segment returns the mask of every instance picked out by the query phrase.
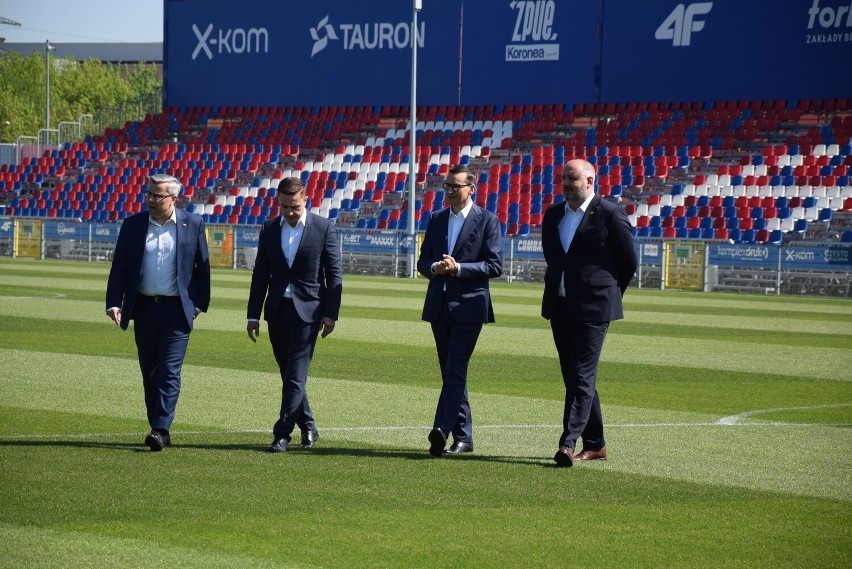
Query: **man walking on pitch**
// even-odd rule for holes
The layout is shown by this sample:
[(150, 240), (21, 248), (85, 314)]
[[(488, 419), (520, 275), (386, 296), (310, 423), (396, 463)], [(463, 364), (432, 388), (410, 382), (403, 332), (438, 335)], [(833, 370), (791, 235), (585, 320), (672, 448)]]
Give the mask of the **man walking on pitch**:
[(176, 208), (175, 203), (181, 186), (178, 180), (168, 175), (150, 176), (146, 195), (147, 210), (127, 218), (121, 226), (110, 271), (106, 295), (107, 316), (126, 331), (130, 320), (134, 320), (134, 332), (143, 384), (148, 421), (151, 429), (144, 442), (153, 451), (160, 451), (171, 443), (169, 430), (174, 418), (181, 385), (181, 371), (194, 320), (200, 312), (206, 312), (210, 301), (210, 270), (204, 222), (201, 217)]
[[(566, 202), (553, 205), (546, 210), (542, 226), (542, 245), (547, 267), (546, 271), (541, 313), (550, 323), (566, 391), (562, 432), (554, 459), (558, 466), (569, 467), (576, 461), (607, 459), (599, 395), (596, 388), (598, 361), (610, 321), (623, 318), (622, 298), (637, 268), (631, 225), (624, 209), (595, 195), (594, 191), (595, 171), (593, 166), (585, 160), (572, 160), (564, 166), (562, 184)], [(575, 455), (576, 444), (579, 438), (583, 438), (583, 451)]]
[(473, 452), (473, 424), (467, 389), (467, 368), (483, 324), (495, 322), (489, 288), (489, 280), (502, 274), (502, 249), (500, 224), (493, 213), (476, 205), (472, 198), (476, 180), (474, 172), (465, 166), (455, 166), (449, 170), (444, 185), (450, 207), (438, 211), (429, 219), (416, 269), (429, 280), (421, 319), (430, 322), (438, 354), (442, 378), (442, 387), (436, 411), (433, 430), (429, 433), (430, 454), (439, 458), (444, 453), (448, 435), (452, 433), (454, 441), (446, 453), (455, 454)]
[(323, 338), (333, 332), (340, 310), (342, 291), (342, 259), (333, 222), (307, 211), (306, 188), (300, 178), (283, 178), (277, 187), (281, 215), (265, 222), (259, 236), (258, 250), (252, 276), (247, 312), (247, 334), (254, 343), (259, 336), (261, 309), (268, 326), (270, 340), (283, 383), (280, 415), (273, 428), (273, 440), (267, 452), (286, 452), (291, 439), (291, 434), (297, 424), (301, 431), (301, 448), (312, 448), (319, 435), (308, 400), (306, 386), (308, 370), (320, 330)]

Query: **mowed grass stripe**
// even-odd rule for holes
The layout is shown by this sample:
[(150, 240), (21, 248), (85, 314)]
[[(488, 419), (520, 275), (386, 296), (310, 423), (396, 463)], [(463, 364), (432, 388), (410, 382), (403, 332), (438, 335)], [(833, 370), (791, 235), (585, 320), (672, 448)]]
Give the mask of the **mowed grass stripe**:
[[(619, 321), (612, 325), (601, 361), (716, 369), (720, 371), (743, 371), (762, 369), (772, 374), (851, 381), (849, 369), (852, 364), (852, 350), (842, 347), (829, 347), (752, 343), (742, 341), (735, 335), (725, 341), (696, 337), (654, 337), (644, 333), (637, 335), (619, 333)], [(428, 323), (420, 321), (381, 320), (349, 317), (340, 322), (333, 335), (321, 342), (333, 343), (338, 338), (373, 344), (392, 344), (425, 347), (431, 347), (433, 343)], [(490, 325), (484, 328), (477, 347), (477, 355), (527, 355), (531, 346), (546, 347), (536, 353), (555, 358), (549, 328), (520, 329), (508, 326)], [(10, 300), (5, 301), (2, 312), (12, 318), (42, 321), (38, 328), (41, 333), (54, 327), (49, 321), (57, 314), (63, 314), (66, 321), (102, 322), (103, 333), (119, 331), (94, 304), (82, 303), (80, 313), (72, 314), (70, 305), (63, 308), (59, 301), (46, 299), (34, 305)], [(233, 311), (200, 315), (196, 330), (241, 331), (245, 325), (244, 313)], [(842, 337), (835, 344), (846, 345)], [(31, 322), (24, 327), (35, 325)]]
[[(613, 331), (624, 334), (679, 338), (735, 339), (739, 342), (764, 343), (805, 347), (818, 346), (842, 348), (849, 345), (852, 334), (852, 320), (829, 322), (814, 320), (804, 320), (796, 313), (773, 319), (741, 317), (730, 315), (720, 316), (690, 315), (689, 325), (684, 325), (682, 315), (664, 312), (656, 313), (627, 314), (626, 320), (613, 323)], [(68, 318), (81, 319), (81, 312), (91, 312), (81, 320), (90, 322), (103, 307), (103, 290), (70, 290), (66, 288), (60, 294), (53, 288), (13, 287), (0, 285), (0, 296), (5, 302), (0, 313), (11, 315), (28, 314), (38, 316), (51, 313), (57, 303), (62, 303), (69, 299), (93, 302), (91, 309), (81, 305), (78, 311), (69, 311)], [(353, 317), (380, 320), (399, 320), (415, 323), (421, 321), (422, 299), (395, 299), (389, 302), (378, 297), (345, 294), (341, 317), (344, 322)], [(548, 323), (526, 306), (505, 304), (496, 306), (497, 327), (503, 327), (509, 320), (512, 327), (535, 328), (547, 327)], [(209, 313), (198, 322), (200, 327), (212, 319), (211, 328), (220, 328), (218, 316), (223, 314), (223, 310), (238, 311), (239, 318), (244, 318), (246, 300), (240, 297), (227, 298), (215, 288)], [(236, 316), (225, 313), (226, 319), (229, 323)]]
[[(691, 447), (677, 449), (688, 466), (665, 471), (655, 466), (656, 458), (648, 454), (645, 440), (675, 440), (682, 435), (680, 427), (652, 426), (666, 422), (703, 423), (713, 419), (709, 415), (630, 409), (615, 406), (605, 408), (610, 423), (649, 424), (649, 428), (613, 428), (609, 438), (623, 456), (613, 468), (629, 472), (723, 485), (852, 500), (852, 487), (842, 484), (844, 457), (830, 451), (833, 443), (852, 447), (852, 430), (812, 426), (805, 430), (795, 425), (759, 428), (733, 427), (690, 427)], [(35, 361), (29, 353), (2, 350), (3, 358), (15, 371), (7, 381), (6, 405), (64, 413), (89, 413), (96, 408), (109, 417), (126, 418), (139, 416), (140, 391), (130, 362), (101, 357), (43, 354)], [(422, 427), (418, 430), (382, 431), (379, 447), (422, 449), (438, 389), (392, 385), (378, 386), (374, 383), (315, 377), (310, 383), (314, 412), (321, 426), (389, 426)], [(180, 429), (270, 429), (277, 414), (280, 380), (275, 373), (244, 372), (237, 379), (229, 370), (200, 366), (187, 366), (180, 406), (180, 420), (175, 426), (175, 439)], [(544, 461), (558, 438), (561, 402), (525, 397), (477, 393), (472, 396), (478, 422), (487, 425), (522, 423), (530, 417), (549, 419), (550, 427), (527, 429), (484, 429), (478, 433), (477, 445), (483, 455)], [(825, 478), (815, 480), (813, 469), (806, 462), (779, 469), (779, 461), (787, 461), (783, 451), (797, 442), (824, 457)], [(325, 444), (372, 448), (375, 432), (356, 430), (332, 430), (324, 435)], [(725, 453), (726, 448), (741, 448), (748, 438), (759, 440), (749, 454), (762, 457), (755, 463), (768, 466), (757, 469), (735, 453)], [(73, 381), (58, 382), (50, 370), (61, 369), (86, 370), (73, 376)], [(260, 451), (269, 435), (250, 433), (242, 439), (254, 441)], [(68, 432), (61, 422), (49, 421), (56, 433)], [(44, 394), (38, 401), (27, 400), (26, 395), (37, 391)], [(716, 461), (716, 469), (708, 468), (708, 461)], [(144, 433), (144, 424), (140, 416), (139, 431)]]
[[(239, 553), (228, 553), (202, 546), (193, 548), (175, 544), (163, 543), (146, 534), (138, 538), (126, 537), (122, 538), (85, 530), (67, 531), (29, 526), (21, 527), (10, 524), (0, 524), (0, 553), (3, 559), (15, 559), (18, 566), (35, 567), (52, 566), (58, 550), (62, 552), (61, 566), (70, 569), (88, 569), (92, 567), (113, 568), (141, 567), (140, 560), (148, 558), (151, 566), (166, 567), (206, 567), (211, 569), (240, 567), (265, 569), (270, 568), (297, 569), (309, 567), (301, 564), (292, 564), (254, 557), (251, 552)], [(151, 550), (156, 548), (156, 560), (151, 560)]]

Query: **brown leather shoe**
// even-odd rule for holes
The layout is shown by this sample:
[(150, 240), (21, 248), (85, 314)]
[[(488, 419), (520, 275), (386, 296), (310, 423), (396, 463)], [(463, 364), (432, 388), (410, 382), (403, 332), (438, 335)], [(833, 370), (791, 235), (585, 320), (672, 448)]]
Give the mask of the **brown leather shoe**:
[(575, 455), (574, 459), (578, 461), (603, 460), (607, 460), (607, 451), (605, 447), (600, 449), (595, 450), (591, 449), (585, 449), (576, 455)]
[(558, 467), (571, 467), (573, 464), (575, 459), (572, 448), (565, 446), (560, 446), (559, 450), (555, 453), (554, 459)]

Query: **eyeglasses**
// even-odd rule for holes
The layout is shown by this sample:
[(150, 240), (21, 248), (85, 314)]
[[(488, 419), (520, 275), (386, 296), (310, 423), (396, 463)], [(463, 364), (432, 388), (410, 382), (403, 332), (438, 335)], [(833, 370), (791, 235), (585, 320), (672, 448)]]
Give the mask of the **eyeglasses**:
[(150, 192), (146, 192), (145, 195), (149, 200), (157, 202), (162, 201), (170, 197), (174, 197), (170, 194), (157, 194)]
[(448, 191), (459, 191), (464, 188), (470, 186), (472, 186), (472, 184), (457, 184), (443, 183), (443, 188)]

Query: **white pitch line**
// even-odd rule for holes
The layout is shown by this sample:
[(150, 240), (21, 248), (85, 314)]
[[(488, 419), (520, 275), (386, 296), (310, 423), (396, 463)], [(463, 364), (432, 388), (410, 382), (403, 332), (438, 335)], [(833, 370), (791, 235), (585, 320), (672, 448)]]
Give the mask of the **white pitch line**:
[[(721, 419), (715, 422), (630, 423), (620, 423), (608, 424), (605, 428), (654, 428), (683, 427), (804, 427), (851, 427), (851, 423), (799, 423), (779, 422), (737, 423), (737, 419), (748, 415), (780, 410), (797, 409), (810, 409), (815, 407), (802, 407), (800, 408), (785, 408), (753, 411)], [(0, 447), (3, 440), (103, 439), (108, 438), (145, 436), (147, 432), (124, 432), (120, 433), (34, 434), (18, 434), (0, 435)], [(352, 432), (428, 430), (432, 427), (424, 426), (331, 426), (322, 428), (322, 432)], [(250, 429), (189, 431), (172, 430), (172, 434), (183, 436), (208, 435), (225, 435), (259, 433), (270, 433), (270, 428), (254, 428)], [(508, 424), (504, 425), (476, 425), (475, 428), (480, 430), (517, 429), (561, 429), (563, 425), (551, 424)], [(843, 404), (828, 407), (847, 406)], [(726, 420), (734, 420), (731, 422), (722, 422)]]
[(819, 409), (846, 407), (852, 406), (852, 403), (840, 403), (838, 404), (829, 404), (810, 406), (802, 406), (778, 408), (763, 409), (747, 411), (742, 413), (721, 418), (717, 423), (721, 425), (736, 425), (740, 419), (762, 414), (777, 412)]

